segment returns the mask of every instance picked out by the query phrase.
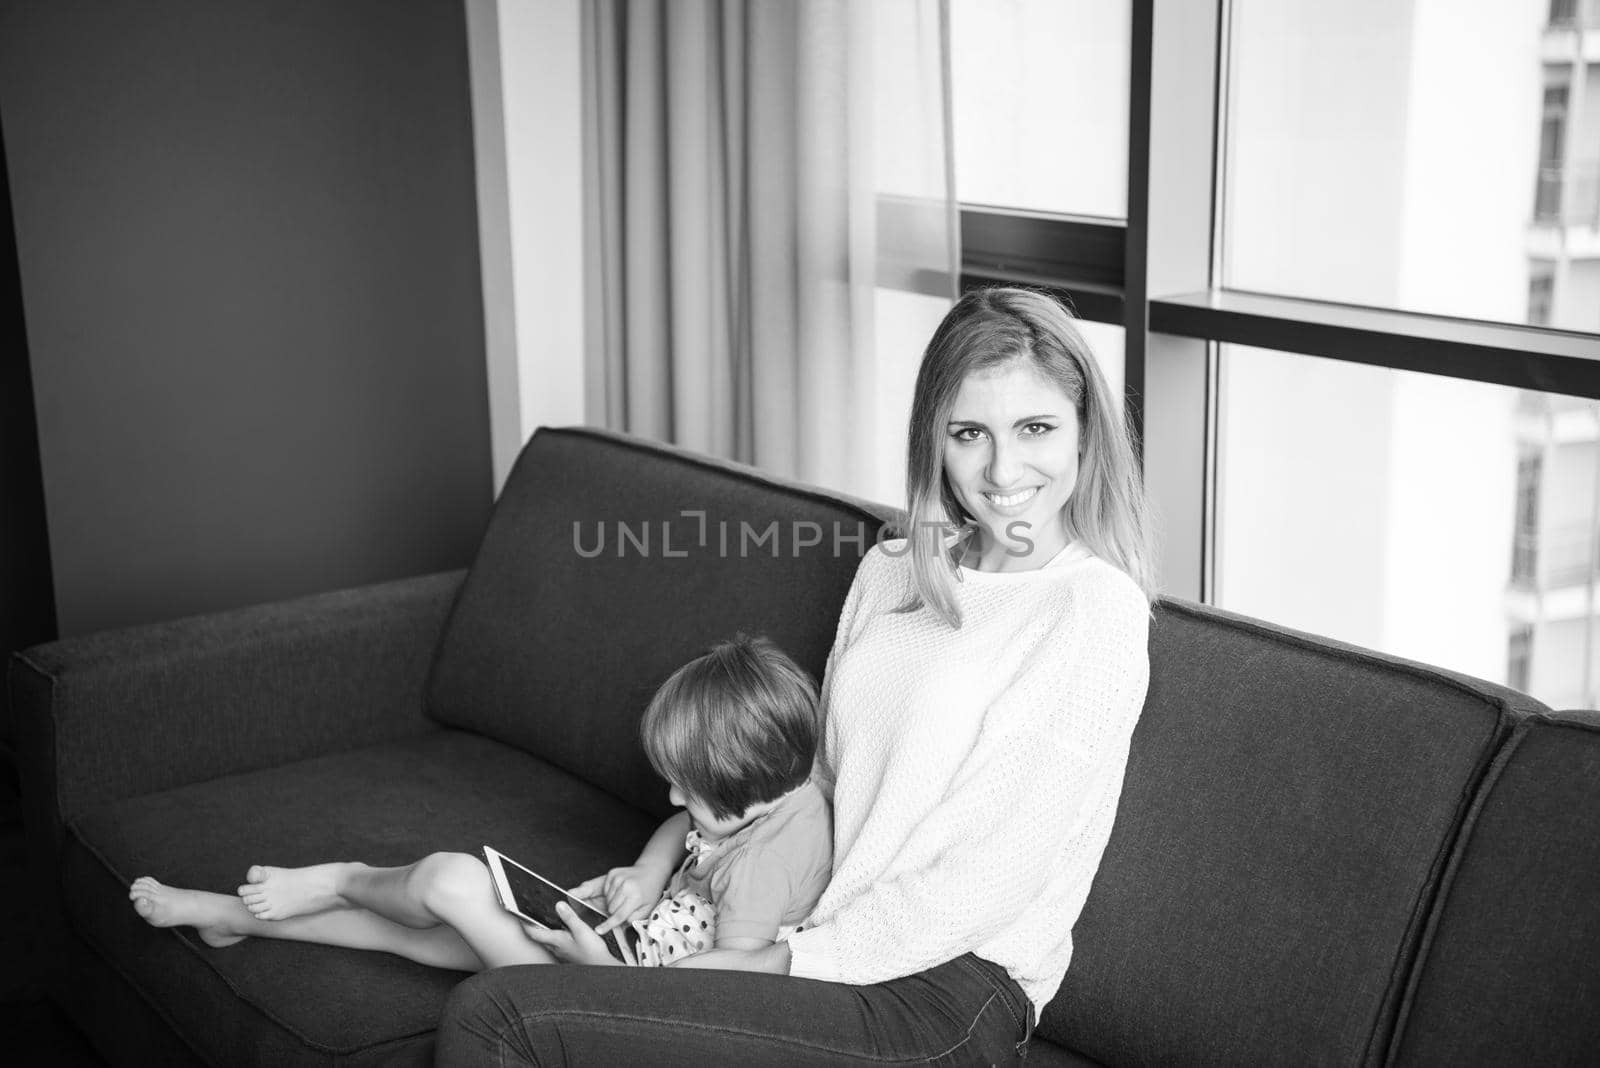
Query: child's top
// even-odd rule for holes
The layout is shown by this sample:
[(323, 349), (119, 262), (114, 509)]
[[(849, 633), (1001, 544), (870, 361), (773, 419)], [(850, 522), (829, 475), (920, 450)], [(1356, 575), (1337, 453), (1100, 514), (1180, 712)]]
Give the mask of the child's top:
[(772, 809), (724, 839), (706, 842), (691, 831), (691, 853), (665, 888), (668, 896), (686, 889), (704, 897), (716, 907), (716, 937), (778, 938), (779, 928), (797, 925), (811, 913), (832, 875), (832, 824), (830, 806), (819, 788), (810, 780), (783, 797)]

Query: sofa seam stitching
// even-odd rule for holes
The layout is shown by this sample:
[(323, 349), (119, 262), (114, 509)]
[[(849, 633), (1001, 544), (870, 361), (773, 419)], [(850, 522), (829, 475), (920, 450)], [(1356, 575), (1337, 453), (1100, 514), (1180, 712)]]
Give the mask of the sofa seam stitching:
[[(13, 658), (47, 681), (48, 713), (44, 718), (48, 727), (51, 767), (51, 790), (54, 796), (54, 818), (55, 828), (50, 829), (49, 838), (53, 841), (57, 830), (66, 831), (67, 821), (63, 801), (61, 777), (59, 770), (59, 728), (56, 697), (60, 682), (55, 673), (44, 667), (22, 650), (12, 652)], [(6, 698), (10, 700), (10, 685)]]
[(873, 514), (867, 505), (877, 503), (842, 495), (837, 495), (808, 488), (734, 465), (735, 461), (707, 462), (706, 458), (689, 455), (665, 444), (657, 445), (586, 427), (544, 427), (543, 431), (551, 434), (606, 442), (634, 452), (663, 458), (692, 469), (722, 473), (737, 478), (743, 483), (754, 487), (780, 490), (813, 502), (845, 507), (859, 513), (864, 513), (867, 519), (886, 525), (904, 520), (903, 510), (882, 506), (892, 514), (887, 518)]
[[(1502, 712), (1491, 729), (1482, 750), (1462, 785), (1462, 790), (1438, 846), (1433, 850), (1428, 867), (1412, 892), (1412, 903), (1394, 953), (1390, 960), (1382, 991), (1365, 1029), (1366, 1035), (1361, 1054), (1362, 1064), (1374, 1064), (1374, 1056), (1384, 1057), (1394, 1040), (1394, 1030), (1398, 1025), (1405, 988), (1411, 975), (1420, 967), (1421, 943), (1428, 919), (1441, 896), (1446, 871), (1484, 781), (1515, 726), (1514, 716)], [(1386, 1027), (1389, 1035), (1379, 1038)], [(1384, 1048), (1380, 1051), (1374, 1048), (1381, 1043)]]
[(1422, 928), (1418, 934), (1413, 960), (1396, 1006), (1393, 1031), (1390, 1036), (1382, 1063), (1391, 1066), (1395, 1061), (1409, 1025), (1416, 998), (1436, 937), (1438, 926), (1457, 876), (1475, 835), (1482, 811), (1488, 803), (1498, 783), (1528, 734), (1527, 720), (1509, 725), (1478, 779), (1456, 834), (1450, 842), (1444, 866), (1425, 914)]
[(1159, 601), (1161, 607), (1172, 609), (1199, 621), (1221, 624), (1265, 639), (1329, 657), (1338, 656), (1358, 661), (1365, 666), (1399, 672), (1412, 678), (1444, 685), (1460, 694), (1473, 698), (1497, 711), (1529, 715), (1546, 711), (1546, 706), (1530, 695), (1514, 691), (1536, 703), (1537, 708), (1525, 708), (1511, 704), (1504, 696), (1485, 693), (1436, 668), (1398, 658), (1389, 658), (1358, 647), (1327, 644), (1313, 635), (1303, 635), (1217, 609), (1176, 598), (1163, 596)]

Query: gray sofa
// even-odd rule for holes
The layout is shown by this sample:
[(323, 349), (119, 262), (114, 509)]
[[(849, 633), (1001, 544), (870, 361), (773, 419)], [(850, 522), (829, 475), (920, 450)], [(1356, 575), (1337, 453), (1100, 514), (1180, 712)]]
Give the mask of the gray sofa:
[[(631, 857), (666, 810), (666, 793), (634, 741), (636, 719), (657, 682), (708, 643), (739, 630), (766, 633), (820, 675), (850, 577), (889, 510), (618, 435), (574, 429), (539, 431), (517, 462), (471, 570), (43, 645), (15, 656), (9, 672), (41, 926), (58, 950), (52, 993), (113, 1063), (312, 1064), (427, 1063), (439, 1009), (461, 977), (385, 956), (257, 939), (215, 951), (184, 930), (149, 929), (127, 905), (127, 882), (144, 873), (174, 884), (231, 889), (251, 862), (297, 864), (345, 856), (395, 864), (437, 849), (477, 850), (487, 842), (572, 881)], [(1595, 1064), (1600, 1047), (1600, 716), (1551, 711), (1515, 691), (1170, 599), (1157, 606), (1151, 632), (1152, 681), (1113, 838), (1077, 931), (1077, 957), (1038, 1030), (1029, 1061), (1042, 1064)]]

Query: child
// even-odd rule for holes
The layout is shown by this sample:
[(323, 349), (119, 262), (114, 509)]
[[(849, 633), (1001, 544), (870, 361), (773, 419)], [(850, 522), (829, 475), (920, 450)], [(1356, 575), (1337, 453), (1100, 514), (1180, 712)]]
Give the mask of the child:
[[(771, 944), (812, 909), (831, 873), (831, 822), (825, 800), (808, 780), (817, 739), (816, 690), (809, 677), (769, 641), (742, 637), (719, 645), (675, 673), (653, 700), (642, 724), (648, 754), (671, 785), (672, 802), (688, 808), (659, 827), (634, 866), (616, 869), (577, 888), (577, 896), (604, 900), (610, 915), (600, 934), (628, 920), (642, 920), (642, 951), (651, 963), (671, 963), (704, 947), (749, 948)], [(302, 868), (251, 867), (236, 896), (166, 886), (147, 876), (133, 882), (129, 894), (139, 915), (154, 926), (194, 926), (203, 941), (217, 948), (256, 936), (387, 951), (430, 965), (472, 971), (507, 965), (567, 961), (614, 964), (600, 939), (575, 920), (573, 932), (527, 928), (500, 906), (484, 862), (469, 854), (437, 853), (400, 868), (375, 868), (359, 863), (331, 863)]]
[[(639, 931), (641, 965), (671, 965), (706, 948), (745, 949), (765, 947), (793, 932), (815, 905), (831, 876), (831, 817), (827, 802), (810, 776), (818, 733), (816, 688), (806, 673), (770, 641), (739, 636), (679, 669), (658, 691), (641, 721), (642, 742), (655, 770), (671, 784), (670, 801), (688, 810), (664, 822), (635, 862), (585, 882), (572, 892), (603, 907), (611, 917), (596, 930), (603, 934), (626, 922)], [(564, 933), (529, 929), (529, 937), (555, 952)]]

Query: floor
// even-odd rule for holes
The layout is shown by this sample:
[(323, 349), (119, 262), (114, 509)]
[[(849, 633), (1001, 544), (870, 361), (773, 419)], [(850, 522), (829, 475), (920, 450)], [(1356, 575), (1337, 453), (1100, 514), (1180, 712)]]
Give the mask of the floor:
[(28, 915), (25, 852), (19, 812), (15, 770), (10, 753), (0, 749), (0, 962), (0, 1037), (0, 1057), (7, 1065), (99, 1068), (106, 1063), (97, 1056), (81, 1033), (48, 1001), (40, 984), (40, 952)]

